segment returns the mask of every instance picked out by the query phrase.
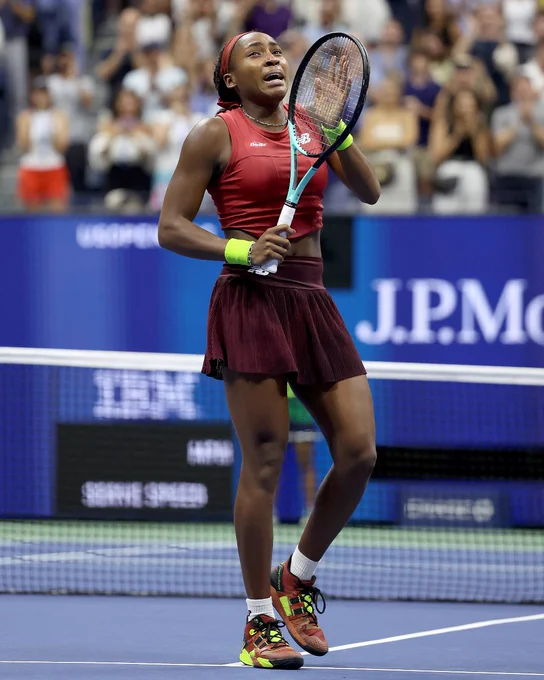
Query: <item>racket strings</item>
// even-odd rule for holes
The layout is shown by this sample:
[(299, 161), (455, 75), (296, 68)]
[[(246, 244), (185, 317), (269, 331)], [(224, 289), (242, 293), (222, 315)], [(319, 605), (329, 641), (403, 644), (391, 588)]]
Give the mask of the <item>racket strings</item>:
[(299, 147), (307, 155), (318, 155), (331, 146), (333, 142), (324, 132), (322, 128), (336, 129), (342, 119), (348, 125), (353, 119), (362, 94), (367, 88), (368, 69), (364, 62), (364, 58), (357, 44), (347, 36), (336, 36), (323, 43), (312, 56), (302, 75), (295, 94), (296, 100), (295, 130)]

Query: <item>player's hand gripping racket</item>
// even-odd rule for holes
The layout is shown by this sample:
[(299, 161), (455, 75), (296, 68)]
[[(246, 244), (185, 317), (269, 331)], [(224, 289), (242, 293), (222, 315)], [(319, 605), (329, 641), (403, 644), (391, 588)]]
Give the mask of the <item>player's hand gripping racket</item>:
[[(301, 195), (315, 173), (326, 160), (346, 139), (354, 127), (364, 106), (370, 79), (370, 65), (367, 51), (360, 41), (346, 33), (334, 32), (321, 37), (308, 51), (297, 70), (291, 89), (288, 112), (288, 123), (291, 151), (291, 166), (289, 191), (277, 224), (291, 225)], [(315, 158), (315, 162), (298, 183), (298, 153)], [(271, 274), (277, 272), (278, 260), (272, 260), (260, 267)], [(343, 130), (336, 138), (330, 132), (337, 130), (341, 126)], [(329, 131), (329, 136), (324, 132), (324, 128)]]

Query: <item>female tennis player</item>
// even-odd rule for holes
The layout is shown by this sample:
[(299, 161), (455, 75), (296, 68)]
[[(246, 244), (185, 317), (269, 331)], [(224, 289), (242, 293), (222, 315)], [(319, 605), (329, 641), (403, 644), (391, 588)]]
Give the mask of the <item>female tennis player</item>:
[[(236, 537), (246, 591), (248, 615), (240, 658), (244, 664), (261, 668), (300, 668), (304, 658), (284, 640), (282, 629), (285, 624), (295, 641), (310, 654), (323, 655), (329, 648), (316, 616), (316, 605), (324, 601), (315, 583), (314, 571), (326, 550), (345, 525), (361, 499), (376, 459), (372, 401), (364, 367), (337, 309), (323, 285), (320, 240), (323, 195), (327, 181), (327, 164), (321, 166), (300, 198), (292, 226), (276, 225), (288, 188), (290, 172), (290, 147), (284, 100), (288, 90), (288, 66), (278, 43), (265, 33), (249, 32), (233, 37), (220, 52), (214, 79), (222, 112), (197, 124), (184, 142), (178, 164), (166, 194), (159, 222), (160, 246), (184, 256), (226, 262), (211, 295), (203, 373), (224, 380), (228, 407), (241, 445), (243, 460), (234, 511)], [(273, 499), (288, 438), (289, 426), (287, 387), (288, 383), (316, 420), (330, 447), (333, 464), (318, 492), (314, 507), (295, 552), (270, 572), (273, 537)], [(372, 169), (350, 137), (330, 158), (328, 165), (362, 202), (376, 203), (381, 189)], [(226, 240), (203, 230), (193, 223), (207, 189), (214, 200)], [(254, 272), (274, 258), (281, 263), (276, 274), (265, 276)], [(341, 106), (347, 83), (340, 80), (335, 94)], [(310, 167), (312, 159), (302, 156), (298, 162), (301, 175)], [(277, 621), (274, 606), (283, 621)]]

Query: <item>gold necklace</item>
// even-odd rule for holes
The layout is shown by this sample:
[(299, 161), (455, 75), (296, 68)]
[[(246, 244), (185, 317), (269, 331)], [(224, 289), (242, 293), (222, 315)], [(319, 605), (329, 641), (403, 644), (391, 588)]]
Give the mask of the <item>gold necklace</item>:
[(281, 123), (270, 123), (259, 120), (253, 117), (245, 111), (242, 106), (242, 110), (246, 117), (255, 122), (262, 125), (269, 127), (283, 127), (285, 126), (287, 122), (287, 118)]

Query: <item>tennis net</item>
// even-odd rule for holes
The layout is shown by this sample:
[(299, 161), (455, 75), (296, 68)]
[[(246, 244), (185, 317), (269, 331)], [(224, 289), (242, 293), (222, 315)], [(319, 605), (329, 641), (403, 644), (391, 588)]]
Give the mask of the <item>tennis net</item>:
[[(82, 351), (0, 348), (0, 593), (77, 593), (238, 597), (244, 594), (232, 524), (232, 507), (241, 457), (228, 415), (221, 383), (200, 375), (200, 356)], [(330, 598), (442, 600), (544, 603), (544, 369), (368, 362), (367, 367), (374, 398), (377, 426), (378, 464), (362, 503), (319, 567), (320, 586)], [(303, 485), (290, 444), (277, 496), (274, 560), (284, 560), (296, 544), (304, 522)], [(312, 462), (319, 483), (331, 464), (324, 440), (314, 436)]]

